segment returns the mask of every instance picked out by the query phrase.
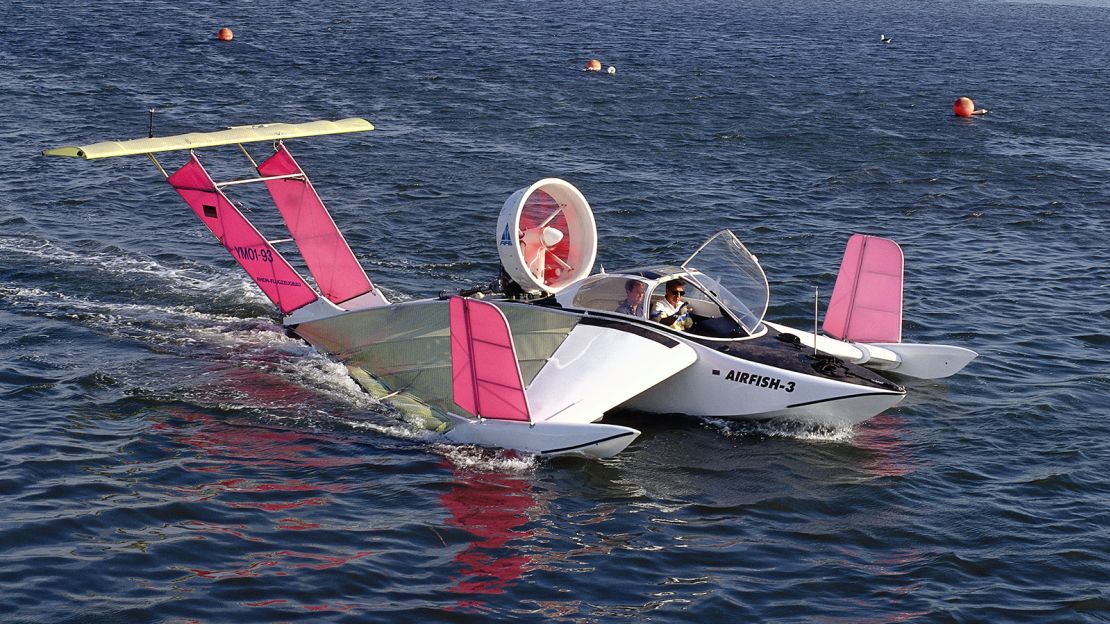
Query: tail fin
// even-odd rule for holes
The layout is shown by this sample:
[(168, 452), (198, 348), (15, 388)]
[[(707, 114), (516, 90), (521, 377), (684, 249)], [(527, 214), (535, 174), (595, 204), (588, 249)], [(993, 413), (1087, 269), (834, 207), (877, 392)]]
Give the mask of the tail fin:
[(476, 416), (491, 419), (530, 422), (531, 415), (511, 334), (504, 314), (491, 303), (459, 297), (452, 297), (449, 303), (453, 397), (455, 403)]
[(903, 257), (900, 247), (893, 240), (861, 234), (853, 234), (848, 241), (822, 328), (827, 335), (845, 341), (895, 343), (901, 342), (903, 275)]
[(234, 206), (217, 186), (193, 153), (189, 162), (169, 177), (168, 181), (275, 305), (279, 307), (283, 314), (287, 314), (318, 299), (318, 295), (240, 211)]
[(389, 303), (376, 291), (306, 175), (284, 145), (280, 145), (277, 151), (256, 168), (260, 175), (267, 179), (265, 183), (284, 221), (324, 297), (337, 305), (368, 293), (375, 293), (381, 304)]

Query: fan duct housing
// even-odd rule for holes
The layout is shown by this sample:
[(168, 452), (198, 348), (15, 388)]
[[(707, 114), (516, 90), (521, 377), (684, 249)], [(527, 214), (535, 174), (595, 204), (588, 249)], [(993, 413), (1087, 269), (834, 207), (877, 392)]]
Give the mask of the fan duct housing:
[(526, 292), (554, 294), (590, 274), (596, 257), (597, 237), (595, 222), (588, 203), (580, 191), (568, 182), (554, 177), (539, 181), (512, 194), (502, 208), (497, 225), (497, 238), (500, 261), (508, 276)]

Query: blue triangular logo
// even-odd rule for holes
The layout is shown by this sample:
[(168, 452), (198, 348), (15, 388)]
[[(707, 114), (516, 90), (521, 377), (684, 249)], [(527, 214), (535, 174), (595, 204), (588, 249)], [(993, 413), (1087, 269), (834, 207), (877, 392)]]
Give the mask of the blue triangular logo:
[(510, 232), (508, 224), (506, 224), (502, 235), (500, 241), (499, 245), (512, 245), (512, 241), (510, 236)]

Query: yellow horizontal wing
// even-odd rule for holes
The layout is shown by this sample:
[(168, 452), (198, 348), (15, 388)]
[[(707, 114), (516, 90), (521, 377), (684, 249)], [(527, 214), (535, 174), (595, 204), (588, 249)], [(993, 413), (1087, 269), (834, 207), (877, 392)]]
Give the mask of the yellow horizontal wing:
[(133, 155), (143, 155), (161, 152), (186, 150), (225, 145), (232, 145), (253, 142), (347, 133), (371, 131), (375, 127), (369, 122), (360, 118), (349, 118), (335, 121), (323, 120), (295, 124), (277, 123), (232, 127), (222, 131), (192, 133), (170, 136), (118, 141), (108, 141), (82, 146), (68, 146), (45, 150), (43, 154), (49, 156), (78, 157), (88, 160)]

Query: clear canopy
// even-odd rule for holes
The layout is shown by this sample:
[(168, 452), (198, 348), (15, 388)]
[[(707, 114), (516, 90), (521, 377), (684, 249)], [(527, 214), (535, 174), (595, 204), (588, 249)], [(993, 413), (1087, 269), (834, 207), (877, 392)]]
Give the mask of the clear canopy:
[(766, 276), (758, 261), (730, 230), (723, 230), (710, 237), (682, 266), (689, 273), (688, 277), (717, 299), (722, 306), (751, 334), (757, 331), (766, 312), (769, 299), (769, 288)]

